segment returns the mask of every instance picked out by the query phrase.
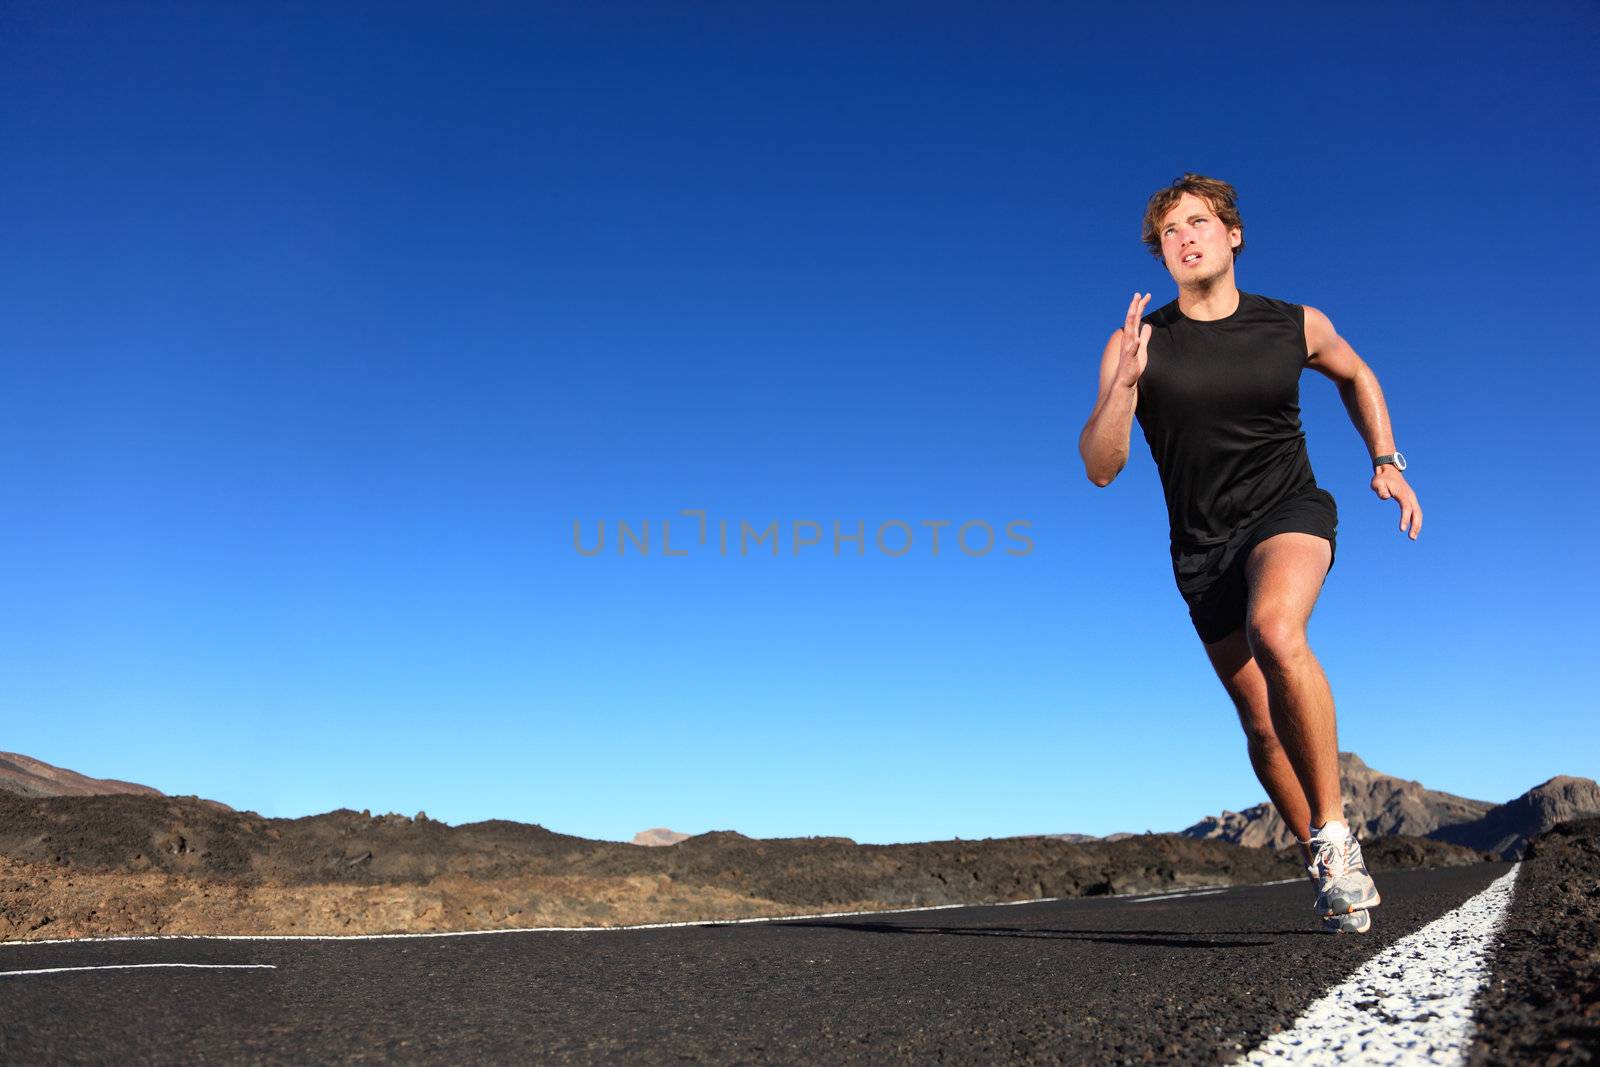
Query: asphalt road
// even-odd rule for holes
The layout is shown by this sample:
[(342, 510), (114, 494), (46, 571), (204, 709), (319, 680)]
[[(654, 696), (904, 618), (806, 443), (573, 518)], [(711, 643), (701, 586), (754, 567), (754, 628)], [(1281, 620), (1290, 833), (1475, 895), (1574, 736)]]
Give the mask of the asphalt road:
[[(506, 1062), (644, 1063), (1029, 1062), (1220, 1062), (1251, 1048), (1379, 950), (1461, 904), (1510, 868), (1507, 864), (1375, 874), (1384, 898), (1369, 935), (1334, 937), (1319, 933), (1308, 882), (1241, 888), (1165, 899), (1103, 898), (757, 923), (595, 932), (540, 932), (382, 939), (272, 940), (173, 939), (0, 945), (0, 1061), (11, 1063)], [(22, 970), (154, 963), (229, 964), (231, 969), (140, 967), (23, 975)]]

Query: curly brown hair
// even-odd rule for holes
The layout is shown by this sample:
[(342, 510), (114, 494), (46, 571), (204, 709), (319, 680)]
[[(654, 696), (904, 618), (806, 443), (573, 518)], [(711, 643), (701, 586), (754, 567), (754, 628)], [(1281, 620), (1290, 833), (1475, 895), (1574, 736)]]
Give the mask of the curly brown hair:
[(1243, 223), (1236, 206), (1237, 193), (1232, 185), (1224, 181), (1193, 173), (1186, 173), (1169, 185), (1151, 195), (1143, 221), (1142, 238), (1154, 257), (1159, 259), (1163, 256), (1158, 228), (1160, 221), (1181, 199), (1185, 193), (1191, 193), (1206, 201), (1221, 222), (1229, 229), (1238, 228), (1241, 233), (1241, 242), (1233, 251), (1235, 259), (1244, 251)]

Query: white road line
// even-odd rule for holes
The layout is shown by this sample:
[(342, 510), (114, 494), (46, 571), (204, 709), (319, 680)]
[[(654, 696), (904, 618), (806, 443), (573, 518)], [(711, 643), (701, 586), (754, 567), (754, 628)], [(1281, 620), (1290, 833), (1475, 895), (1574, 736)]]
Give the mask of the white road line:
[(1130, 903), (1140, 903), (1206, 896), (1219, 894), (1225, 892), (1227, 887), (1178, 892), (1148, 897), (1139, 898), (1128, 901)]
[[(544, 932), (593, 933), (703, 926), (767, 923), (838, 917), (864, 917), (960, 908), (1018, 906), (1067, 900), (1114, 900), (1129, 904), (1159, 898), (1132, 894), (1111, 894), (1091, 897), (1057, 898), (1053, 897), (979, 904), (956, 904), (863, 911), (852, 911), (716, 920), (700, 920), (612, 926), (507, 928), (471, 930), (374, 934), (286, 935), (207, 935), (203, 934), (125, 935), (53, 939), (0, 941), (0, 950), (10, 946), (95, 943), (125, 941), (194, 940), (250, 940), (254, 941), (359, 940), (451, 937)], [(1276, 882), (1218, 887), (1197, 887), (1182, 893), (1211, 892), (1284, 884), (1300, 879), (1288, 879)]]
[(1361, 1064), (1428, 1065), (1463, 1063), (1472, 1039), (1472, 1003), (1487, 977), (1487, 954), (1504, 922), (1519, 868), (1520, 863), (1460, 907), (1393, 944), (1356, 970), (1347, 980), (1310, 1005), (1290, 1029), (1271, 1037), (1247, 1057), (1248, 1064), (1300, 1063), (1318, 1065)]
[(61, 973), (73, 971), (90, 971), (114, 969), (165, 968), (245, 969), (276, 969), (275, 965), (253, 964), (204, 964), (171, 962), (173, 963), (154, 963), (111, 965), (103, 965), (0, 971), (0, 977)]

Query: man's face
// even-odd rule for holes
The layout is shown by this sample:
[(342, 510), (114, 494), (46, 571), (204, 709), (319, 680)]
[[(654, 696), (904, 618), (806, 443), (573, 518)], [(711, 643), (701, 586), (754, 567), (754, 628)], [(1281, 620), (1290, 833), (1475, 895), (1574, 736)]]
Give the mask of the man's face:
[(1181, 286), (1208, 283), (1232, 270), (1233, 250), (1242, 240), (1241, 230), (1225, 228), (1205, 199), (1185, 192), (1181, 199), (1162, 219), (1159, 232), (1164, 261), (1169, 271)]

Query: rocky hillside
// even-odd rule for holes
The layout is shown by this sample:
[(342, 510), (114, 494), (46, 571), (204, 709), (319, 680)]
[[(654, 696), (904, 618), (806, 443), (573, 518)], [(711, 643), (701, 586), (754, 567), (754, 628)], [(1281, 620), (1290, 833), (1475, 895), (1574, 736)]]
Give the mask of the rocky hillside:
[(1520, 858), (1528, 842), (1559, 824), (1585, 816), (1600, 815), (1600, 787), (1594, 780), (1569, 776), (1557, 776), (1511, 801), (1493, 808), (1477, 820), (1439, 828), (1427, 835), (1434, 839), (1459, 844), (1509, 860)]
[[(1402, 779), (1369, 768), (1355, 753), (1339, 753), (1346, 817), (1364, 839), (1392, 835), (1426, 836), (1443, 826), (1478, 820), (1495, 806), (1490, 802), (1468, 799), (1423, 787), (1419, 782)], [(1222, 840), (1254, 847), (1286, 848), (1296, 840), (1270, 803), (1263, 803), (1240, 812), (1226, 812), (1203, 820), (1181, 831), (1184, 836)]]
[(66, 795), (140, 794), (162, 797), (161, 791), (148, 786), (119, 780), (92, 778), (18, 753), (0, 752), (0, 792), (32, 797)]
[[(0, 939), (144, 933), (367, 933), (732, 919), (754, 916), (1096, 895), (1299, 879), (1301, 860), (1295, 850), (1274, 851), (1172, 834), (1117, 835), (1119, 840), (1066, 841), (1044, 836), (866, 846), (841, 837), (754, 839), (729, 830), (694, 835), (664, 847), (580, 838), (502, 819), (451, 826), (425, 817), (340, 810), (297, 819), (268, 818), (192, 798), (151, 793), (32, 796), (0, 791)], [(1411, 836), (1371, 841), (1366, 854), (1374, 870), (1477, 863), (1487, 857), (1470, 848)]]
[[(1038, 837), (942, 841), (893, 845), (861, 845), (844, 838), (753, 839), (729, 830), (699, 834), (665, 849), (562, 835), (536, 825), (497, 820), (452, 826), (425, 818), (341, 810), (299, 819), (265, 818), (250, 812), (223, 812), (188, 798), (121, 796), (25, 798), (0, 794), (0, 855), (16, 861), (84, 871), (153, 872), (244, 884), (420, 884), (436, 877), (503, 878), (530, 875), (628, 876), (665, 874), (680, 882), (717, 886), (761, 898), (817, 906), (866, 897), (930, 904), (1040, 896), (1077, 896), (1290, 877), (1299, 873), (1298, 856), (1167, 834), (1075, 844)], [(1481, 853), (1435, 841), (1414, 855), (1436, 865), (1481, 861)]]
[[(1458, 844), (1508, 860), (1519, 859), (1526, 842), (1560, 822), (1582, 816), (1600, 814), (1600, 785), (1590, 779), (1561, 775), (1500, 806), (1425, 788), (1420, 783), (1376, 772), (1353, 753), (1340, 753), (1346, 816), (1364, 840), (1393, 835), (1417, 836)], [(1270, 803), (1263, 803), (1240, 812), (1227, 811), (1203, 820), (1182, 831), (1184, 836), (1220, 840), (1253, 847), (1284, 848), (1294, 840)]]

